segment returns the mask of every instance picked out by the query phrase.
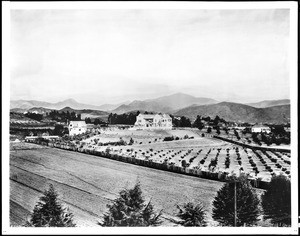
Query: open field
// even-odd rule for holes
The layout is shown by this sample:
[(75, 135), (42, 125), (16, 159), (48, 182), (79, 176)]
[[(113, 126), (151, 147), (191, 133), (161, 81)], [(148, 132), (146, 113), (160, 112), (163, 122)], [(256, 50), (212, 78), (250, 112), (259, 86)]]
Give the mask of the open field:
[[(18, 225), (28, 212), (32, 211), (33, 207), (43, 191), (47, 188), (49, 183), (53, 184), (59, 193), (61, 201), (74, 213), (77, 225), (96, 226), (97, 221), (106, 210), (106, 204), (110, 203), (112, 199), (116, 198), (119, 191), (125, 187), (132, 187), (139, 178), (144, 195), (147, 200), (151, 199), (157, 210), (163, 209), (165, 226), (174, 225), (169, 219), (174, 217), (177, 211), (176, 204), (182, 204), (189, 201), (201, 201), (210, 213), (212, 201), (217, 191), (223, 183), (215, 181), (177, 174), (124, 163), (80, 153), (76, 153), (53, 148), (35, 149), (31, 148), (26, 150), (12, 150), (10, 156), (11, 224)], [(214, 224), (209, 213), (210, 224)]]

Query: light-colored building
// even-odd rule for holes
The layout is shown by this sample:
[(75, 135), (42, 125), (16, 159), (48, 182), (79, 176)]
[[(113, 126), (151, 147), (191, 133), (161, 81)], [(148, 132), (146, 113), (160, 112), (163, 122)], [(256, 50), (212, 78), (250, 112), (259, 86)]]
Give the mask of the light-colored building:
[(69, 126), (68, 124), (69, 134), (70, 136), (84, 133), (87, 131), (87, 123), (86, 125), (85, 121), (70, 121)]
[(172, 118), (167, 114), (139, 114), (136, 119), (136, 121), (134, 125), (134, 128), (139, 129), (172, 129)]
[(271, 131), (270, 127), (261, 125), (255, 125), (251, 128), (251, 132), (254, 133), (259, 133), (263, 132), (264, 133), (270, 133)]

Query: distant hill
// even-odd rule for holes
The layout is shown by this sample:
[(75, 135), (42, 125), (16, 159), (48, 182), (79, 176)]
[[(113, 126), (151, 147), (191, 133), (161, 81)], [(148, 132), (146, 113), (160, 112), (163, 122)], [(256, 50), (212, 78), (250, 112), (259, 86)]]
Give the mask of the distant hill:
[(127, 105), (122, 105), (112, 111), (112, 113), (122, 114), (125, 113), (132, 111), (140, 110), (158, 112), (166, 112), (171, 110), (171, 108), (169, 107), (163, 106), (163, 105), (153, 101), (147, 101), (149, 102), (143, 101), (133, 101), (133, 102)]
[(107, 109), (109, 107), (111, 108), (119, 106), (121, 104), (117, 104), (115, 105), (109, 104), (98, 106), (80, 103), (73, 99), (68, 99), (63, 101), (55, 103), (51, 103), (47, 102), (32, 100), (12, 100), (10, 103), (10, 109), (15, 109), (15, 108), (28, 110), (29, 109), (36, 107), (40, 107), (45, 108), (59, 110), (65, 107), (70, 107), (74, 109), (85, 109), (102, 110)]
[(217, 101), (213, 99), (210, 98), (196, 97), (182, 93), (177, 93), (172, 95), (161, 97), (154, 99), (145, 100), (145, 102), (150, 102), (148, 101), (156, 102), (166, 107), (170, 107), (171, 110), (179, 109), (193, 105), (203, 105), (217, 103)]
[(158, 112), (169, 112), (183, 108), (188, 106), (195, 105), (212, 104), (218, 102), (214, 99), (206, 98), (195, 97), (185, 94), (181, 93), (177, 93), (169, 96), (160, 97), (155, 99), (149, 99), (142, 101), (134, 101), (131, 103), (127, 105), (122, 105), (112, 111), (114, 113), (120, 114), (125, 113), (132, 111), (140, 110)]
[(193, 121), (198, 115), (203, 116), (209, 116), (213, 118), (217, 115), (222, 118), (229, 121), (243, 122), (258, 123), (264, 122), (273, 123), (285, 123), (289, 121), (290, 115), (290, 105), (286, 105), (276, 106), (265, 108), (258, 108), (238, 103), (222, 102), (216, 104), (195, 106), (191, 106), (180, 110), (172, 114), (176, 116), (185, 116), (189, 118)]
[(126, 105), (130, 104), (130, 101), (126, 101), (121, 103), (115, 104), (104, 104), (99, 106), (100, 110), (107, 111), (111, 111), (117, 108), (122, 105)]
[(245, 104), (251, 106), (258, 108), (264, 108), (273, 106), (284, 105), (289, 105), (290, 103), (290, 99), (283, 99), (279, 100), (266, 100), (255, 103), (251, 103)]

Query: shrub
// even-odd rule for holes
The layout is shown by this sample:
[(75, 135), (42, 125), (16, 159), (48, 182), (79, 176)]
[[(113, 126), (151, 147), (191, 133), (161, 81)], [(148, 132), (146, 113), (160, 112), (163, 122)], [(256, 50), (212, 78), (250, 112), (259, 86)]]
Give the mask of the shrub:
[(184, 226), (205, 226), (208, 224), (207, 223), (205, 219), (206, 212), (202, 204), (200, 204), (194, 205), (194, 204), (190, 202), (188, 203), (183, 205), (183, 209), (178, 206), (176, 207), (180, 210), (179, 211), (177, 215), (181, 220), (179, 223)]

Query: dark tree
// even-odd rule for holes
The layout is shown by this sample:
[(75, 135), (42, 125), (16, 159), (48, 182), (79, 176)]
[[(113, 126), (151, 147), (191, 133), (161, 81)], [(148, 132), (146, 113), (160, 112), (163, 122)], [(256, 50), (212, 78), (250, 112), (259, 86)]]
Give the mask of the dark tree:
[(211, 133), (212, 130), (211, 127), (208, 127), (207, 129), (207, 133)]
[(190, 202), (188, 203), (183, 205), (183, 209), (178, 206), (177, 207), (179, 210), (178, 214), (176, 215), (182, 220), (178, 223), (184, 226), (207, 226), (207, 223), (205, 219), (206, 213), (205, 209), (204, 208), (201, 204), (194, 205), (194, 204)]
[(264, 219), (270, 219), (273, 224), (280, 226), (291, 226), (291, 187), (290, 180), (282, 174), (280, 175), (274, 175), (271, 180), (266, 192), (261, 197), (262, 201), (262, 205), (264, 213)]
[(108, 209), (108, 212), (104, 214), (103, 218), (103, 222), (98, 224), (105, 227), (118, 226), (156, 226), (162, 223), (160, 219), (161, 215), (161, 210), (157, 215), (154, 211), (154, 208), (150, 200), (147, 205), (142, 197), (142, 193), (139, 182), (132, 188), (128, 190), (126, 189), (119, 192), (119, 197), (113, 201), (113, 203), (107, 205)]
[(187, 119), (185, 116), (182, 116), (180, 120), (181, 122), (180, 121), (181, 125), (179, 126), (184, 127), (191, 127), (191, 123), (188, 117)]
[(204, 126), (205, 125), (201, 122), (201, 118), (198, 114), (197, 117), (192, 126), (199, 129), (200, 130), (202, 130)]
[[(239, 178), (233, 177), (231, 181), (239, 181), (236, 184), (236, 201), (237, 211), (236, 226), (242, 226), (244, 225), (249, 226), (254, 225), (258, 221), (259, 211), (259, 204), (260, 202), (258, 197), (247, 178), (248, 177), (243, 175)], [(224, 184), (222, 188), (218, 191), (216, 196), (213, 202), (213, 208), (212, 215), (213, 219), (219, 222), (223, 226), (234, 226), (234, 182), (229, 182)]]
[(65, 129), (63, 125), (58, 125), (60, 124), (56, 125), (55, 126), (55, 127), (53, 131), (53, 134), (56, 135), (61, 136), (65, 134)]
[(31, 113), (29, 112), (25, 114), (25, 116), (32, 119), (37, 121), (41, 121), (43, 119), (43, 115), (41, 114), (35, 113)]
[(91, 124), (92, 122), (90, 117), (86, 117), (85, 120), (85, 121), (87, 124)]
[(68, 211), (68, 209), (64, 208), (58, 203), (57, 199), (58, 195), (54, 189), (53, 185), (51, 183), (49, 189), (44, 192), (44, 194), (34, 208), (33, 212), (30, 219), (25, 226), (30, 227), (73, 227), (77, 226), (73, 223), (72, 217), (73, 219), (73, 214)]
[(218, 126), (216, 126), (216, 131), (219, 136), (220, 134), (220, 127)]

